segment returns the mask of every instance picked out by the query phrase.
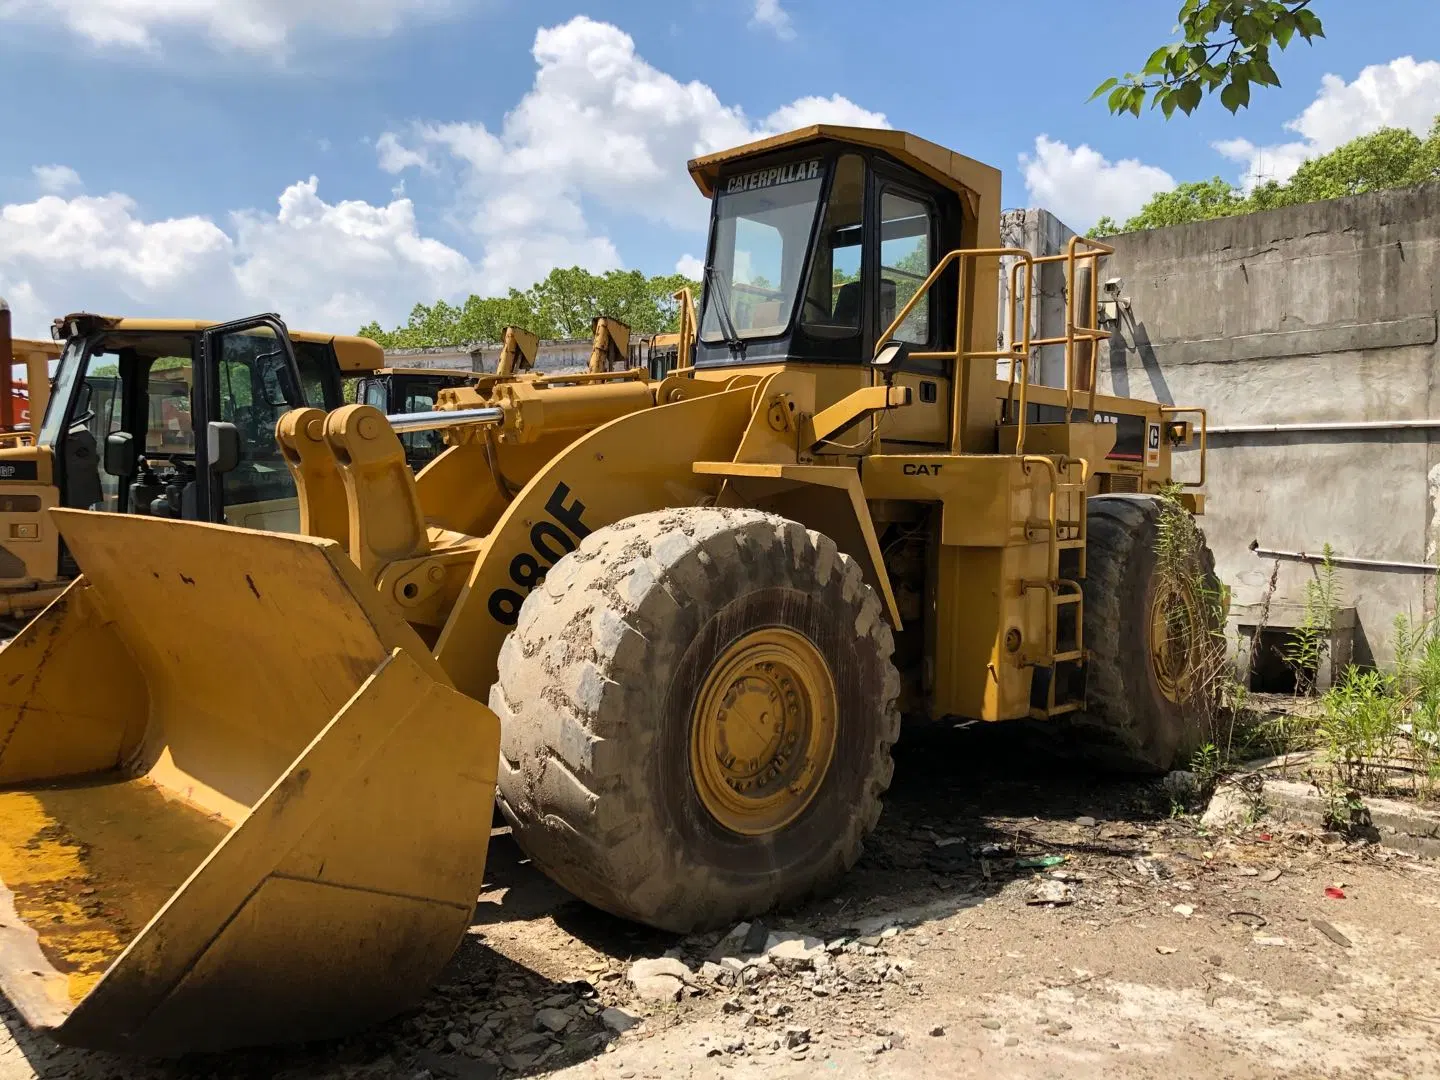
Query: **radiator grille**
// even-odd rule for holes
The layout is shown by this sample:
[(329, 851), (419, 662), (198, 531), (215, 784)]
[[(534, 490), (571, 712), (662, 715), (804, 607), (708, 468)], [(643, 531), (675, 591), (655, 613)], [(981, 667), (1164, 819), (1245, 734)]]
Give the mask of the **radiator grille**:
[(1133, 474), (1121, 474), (1111, 473), (1104, 476), (1102, 483), (1102, 490), (1107, 493), (1138, 493), (1140, 489), (1140, 476)]

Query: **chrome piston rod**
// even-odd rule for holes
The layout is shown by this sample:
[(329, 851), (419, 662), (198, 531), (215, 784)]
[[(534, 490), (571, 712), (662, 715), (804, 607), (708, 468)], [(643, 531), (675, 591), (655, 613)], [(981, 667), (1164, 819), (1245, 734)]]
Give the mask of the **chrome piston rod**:
[(443, 410), (396, 414), (387, 418), (393, 430), (398, 434), (451, 427), (459, 424), (484, 423), (503, 423), (504, 409), (498, 406), (469, 409)]

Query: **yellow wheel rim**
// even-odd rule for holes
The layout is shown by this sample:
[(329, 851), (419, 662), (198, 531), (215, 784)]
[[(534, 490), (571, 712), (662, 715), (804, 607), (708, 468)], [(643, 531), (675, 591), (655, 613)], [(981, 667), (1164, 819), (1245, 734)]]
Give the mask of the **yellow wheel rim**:
[(732, 644), (715, 662), (700, 689), (691, 723), (690, 764), (695, 791), (708, 813), (723, 827), (740, 835), (757, 836), (777, 832), (795, 820), (811, 802), (823, 782), (835, 751), (837, 698), (833, 677), (822, 655), (809, 639), (795, 631), (778, 627), (753, 631)]
[(1151, 603), (1149, 645), (1152, 668), (1162, 695), (1171, 702), (1181, 704), (1190, 691), (1190, 685), (1199, 662), (1200, 635), (1202, 631), (1197, 606), (1189, 590), (1172, 582), (1158, 581)]

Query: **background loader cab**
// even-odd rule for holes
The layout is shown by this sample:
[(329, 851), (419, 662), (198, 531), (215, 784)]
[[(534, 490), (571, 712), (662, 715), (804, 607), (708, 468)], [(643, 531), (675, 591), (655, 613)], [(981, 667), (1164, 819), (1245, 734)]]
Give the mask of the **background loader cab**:
[(310, 403), (341, 404), (340, 370), (328, 342), (294, 340), (277, 316), (260, 316), (211, 328), (77, 315), (62, 320), (57, 329), (67, 342), (54, 382), (53, 403), (40, 430), (39, 446), (53, 454), (60, 506), (226, 523), (245, 527), (289, 531), (298, 528), (294, 486), (274, 440), (274, 423), (284, 411)]
[(0, 614), (17, 614), (46, 604), (75, 572), (47, 513), (54, 506), (227, 523), (250, 528), (290, 531), (298, 529), (295, 487), (274, 440), (274, 421), (287, 409), (309, 404), (333, 409), (343, 403), (343, 379), (375, 371), (383, 362), (383, 349), (371, 340), (288, 330), (277, 317), (266, 315), (222, 325), (175, 319), (129, 319), (77, 313), (57, 320), (52, 333), (58, 344), (50, 401), (27, 444), (0, 447)]
[[(471, 384), (478, 378), (475, 374), (420, 368), (383, 368), (358, 379), (354, 398), (358, 402), (374, 406), (387, 414), (423, 413), (435, 410), (441, 389)], [(444, 450), (445, 444), (440, 431), (407, 431), (399, 436), (405, 449), (407, 460), (414, 470), (420, 470)]]

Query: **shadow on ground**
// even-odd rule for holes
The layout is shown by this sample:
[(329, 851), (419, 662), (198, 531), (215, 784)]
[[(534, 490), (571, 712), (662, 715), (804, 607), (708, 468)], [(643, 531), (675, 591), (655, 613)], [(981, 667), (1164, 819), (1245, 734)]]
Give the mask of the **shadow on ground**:
[[(881, 820), (864, 853), (835, 895), (767, 918), (774, 925), (821, 934), (866, 933), (900, 912), (914, 920), (940, 916), (983, 902), (1016, 876), (1015, 859), (1080, 852), (1119, 856), (1136, 855), (1137, 828), (1167, 817), (1168, 807), (1152, 782), (1098, 775), (1073, 757), (1039, 725), (908, 726), (895, 750), (896, 770)], [(2, 1014), (18, 1050), (40, 1076), (142, 1080), (409, 1077), (426, 1070), (434, 1080), (484, 1080), (501, 1074), (501, 1066), (474, 1053), (481, 1044), (499, 1059), (531, 1028), (535, 1011), (546, 1000), (582, 1003), (595, 992), (588, 985), (547, 979), (518, 951), (520, 963), (487, 944), (517, 924), (546, 920), (621, 969), (630, 958), (658, 955), (679, 944), (703, 952), (705, 942), (652, 930), (593, 909), (545, 878), (525, 857), (505, 829), (497, 829), (489, 848), (485, 886), (470, 930), (437, 985), (422, 1003), (397, 1019), (352, 1037), (299, 1047), (202, 1055), (167, 1063), (143, 1063), (60, 1048), (28, 1029), (7, 1005)], [(564, 1032), (509, 1059), (502, 1075), (526, 1075), (582, 1060), (602, 1051), (607, 1039), (598, 1019), (582, 1011)], [(1096, 827), (1071, 828), (1078, 817), (1095, 819)]]

